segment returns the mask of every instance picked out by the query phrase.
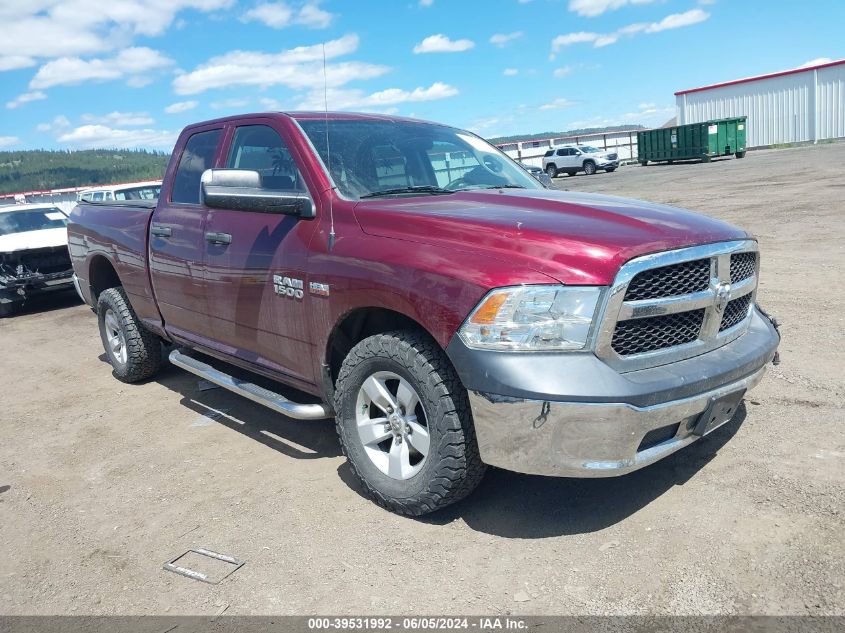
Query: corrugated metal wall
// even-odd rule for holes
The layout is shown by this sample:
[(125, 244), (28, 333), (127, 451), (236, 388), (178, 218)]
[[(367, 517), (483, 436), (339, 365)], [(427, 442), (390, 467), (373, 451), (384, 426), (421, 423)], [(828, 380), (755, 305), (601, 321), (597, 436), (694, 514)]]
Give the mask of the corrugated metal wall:
[(845, 137), (845, 64), (799, 73), (763, 79), (677, 95), (676, 100), (679, 124), (693, 123), (716, 119), (740, 116), (748, 116), (748, 133), (747, 146), (751, 147), (818, 140), (829, 138)]
[(819, 105), (817, 117), (818, 138), (821, 139), (845, 137), (845, 64), (820, 69), (817, 71), (818, 89), (818, 101)]

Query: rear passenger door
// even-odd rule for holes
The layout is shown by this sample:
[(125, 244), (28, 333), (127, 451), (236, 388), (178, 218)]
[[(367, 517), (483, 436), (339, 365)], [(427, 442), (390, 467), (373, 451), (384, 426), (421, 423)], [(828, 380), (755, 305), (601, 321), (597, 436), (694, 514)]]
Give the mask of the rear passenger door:
[[(308, 382), (313, 380), (310, 329), (306, 311), (308, 292), (306, 273), (307, 246), (315, 227), (315, 222), (284, 214), (210, 208), (205, 233), (209, 240), (204, 244), (207, 267), (206, 284), (214, 337), (220, 344), (220, 351), (262, 368)], [(264, 189), (308, 193), (315, 198), (303, 179), (299, 157), (291, 151), (286, 132), (277, 120), (258, 118), (245, 121), (230, 131), (230, 139), (222, 167), (259, 171)]]
[(193, 129), (184, 145), (175, 170), (168, 174), (169, 186), (165, 186), (166, 198), (160, 197), (151, 221), (149, 246), (152, 287), (167, 331), (174, 336), (207, 346), (213, 336), (205, 287), (204, 257), (206, 244), (204, 234), (207, 210), (200, 202), (200, 182), (203, 171), (216, 165), (223, 135), (223, 126)]

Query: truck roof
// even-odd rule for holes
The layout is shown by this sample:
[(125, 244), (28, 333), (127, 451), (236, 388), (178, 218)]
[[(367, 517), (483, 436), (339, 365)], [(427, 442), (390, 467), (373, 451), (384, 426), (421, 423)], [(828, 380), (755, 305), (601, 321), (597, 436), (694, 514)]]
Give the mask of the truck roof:
[(245, 113), (227, 116), (195, 123), (188, 126), (190, 128), (207, 125), (213, 123), (222, 123), (236, 121), (247, 118), (270, 117), (287, 117), (297, 121), (326, 119), (333, 120), (374, 120), (417, 123), (433, 125), (442, 125), (430, 121), (398, 116), (373, 113), (348, 112), (332, 111), (327, 112), (319, 111), (272, 111), (268, 112)]

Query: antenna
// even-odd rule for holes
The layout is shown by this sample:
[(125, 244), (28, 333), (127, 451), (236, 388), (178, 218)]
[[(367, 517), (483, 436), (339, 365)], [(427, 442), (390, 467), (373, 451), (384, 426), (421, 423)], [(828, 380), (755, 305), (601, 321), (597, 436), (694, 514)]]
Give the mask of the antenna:
[(331, 172), (332, 168), (330, 148), (328, 107), (327, 82), (326, 60), (325, 43), (322, 44), (323, 64), (324, 86), (324, 102), (325, 124), (326, 147), (328, 175), (331, 183), (328, 203), (329, 207), (330, 223), (330, 229), (328, 243), (328, 250), (332, 251), (335, 241), (335, 234), (333, 214), (333, 178)]

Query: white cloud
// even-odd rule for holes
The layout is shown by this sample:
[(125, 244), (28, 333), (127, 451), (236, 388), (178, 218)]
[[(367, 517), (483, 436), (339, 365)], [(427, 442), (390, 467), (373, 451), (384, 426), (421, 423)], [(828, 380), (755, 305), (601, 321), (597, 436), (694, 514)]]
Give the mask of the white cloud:
[(556, 36), (552, 41), (552, 53), (551, 58), (564, 47), (580, 43), (592, 43), (594, 47), (598, 48), (614, 44), (623, 36), (632, 36), (642, 33), (649, 34), (689, 26), (703, 22), (710, 18), (710, 14), (697, 8), (681, 13), (669, 15), (657, 22), (645, 23), (634, 23), (621, 28), (614, 32), (605, 34), (590, 32), (576, 32)]
[(238, 110), (246, 107), (249, 103), (249, 99), (237, 98), (224, 99), (226, 100), (215, 101), (210, 104), (210, 107), (215, 110)]
[(114, 111), (105, 115), (99, 115), (85, 114), (81, 116), (82, 121), (113, 126), (127, 126), (131, 127), (136, 126), (152, 125), (155, 121), (147, 112), (124, 112)]
[(57, 115), (51, 123), (44, 123), (36, 125), (36, 130), (40, 132), (59, 131), (67, 128), (71, 126), (69, 119), (63, 115)]
[(834, 61), (832, 58), (826, 57), (819, 57), (805, 62), (796, 68), (806, 68), (826, 64), (830, 63)]
[(505, 68), (503, 71), (503, 75), (506, 76), (515, 76), (519, 73), (518, 69), (514, 68)]
[(685, 27), (706, 21), (711, 15), (705, 11), (697, 8), (681, 13), (669, 15), (660, 21), (648, 24), (644, 31), (648, 33), (654, 33), (666, 30)]
[(187, 9), (209, 12), (229, 6), (235, 0), (100, 0), (6, 0), (0, 4), (0, 21), (3, 25), (3, 36), (0, 40), (0, 70), (7, 70), (35, 65), (38, 60), (98, 54), (130, 46), (136, 36), (152, 37), (161, 35), (169, 28), (180, 11)]
[(627, 5), (639, 5), (653, 3), (656, 0), (570, 0), (569, 5), (569, 10), (585, 17), (595, 17), (601, 15), (607, 11), (616, 10)]
[(319, 7), (319, 3), (315, 1), (308, 2), (298, 7), (291, 7), (287, 2), (264, 2), (257, 5), (245, 13), (241, 18), (245, 21), (258, 21), (270, 27), (279, 29), (294, 25), (300, 25), (312, 28), (328, 28), (335, 16)]
[(177, 136), (175, 132), (151, 129), (135, 129), (129, 130), (112, 128), (105, 125), (84, 125), (61, 134), (58, 138), (59, 142), (81, 148), (132, 148), (139, 147), (169, 149), (174, 145)]
[[(282, 51), (278, 53), (269, 53), (254, 51), (232, 51), (213, 58), (192, 71), (176, 77), (173, 82), (174, 92), (182, 95), (197, 94), (211, 89), (243, 85), (268, 87), (281, 84), (294, 89), (315, 88), (323, 86), (323, 45), (317, 44)], [(356, 80), (372, 79), (388, 72), (389, 67), (363, 62), (350, 61), (344, 62), (326, 63), (326, 80), (329, 87), (337, 87)], [(327, 61), (349, 54), (357, 50), (359, 42), (357, 35), (351, 34), (325, 43), (325, 53)]]
[(0, 136), (0, 148), (8, 147), (10, 146), (17, 145), (20, 141), (19, 137), (11, 136)]
[(24, 68), (32, 66), (36, 64), (36, 60), (33, 58), (28, 56), (12, 55), (8, 55), (4, 56), (0, 56), (0, 72)]
[(489, 42), (494, 45), (500, 47), (504, 47), (511, 42), (522, 37), (525, 34), (521, 31), (517, 31), (505, 34), (497, 33), (490, 37)]
[[(337, 89), (329, 90), (327, 95), (329, 108), (333, 110), (338, 110), (384, 108), (404, 103), (434, 101), (454, 96), (459, 93), (458, 89), (450, 85), (440, 82), (436, 82), (427, 88), (419, 87), (409, 91), (397, 88), (391, 88), (369, 94), (359, 89)], [(322, 90), (314, 90), (297, 107), (301, 109), (312, 110), (322, 110), (324, 106), (324, 96)]]
[(6, 108), (10, 109), (14, 109), (26, 103), (34, 101), (46, 99), (47, 95), (43, 92), (39, 91), (34, 91), (21, 94), (12, 100), (6, 103)]
[(444, 34), (436, 34), (427, 37), (413, 48), (414, 54), (429, 53), (445, 53), (462, 52), (473, 48), (476, 44), (471, 40), (465, 39), (452, 40)]
[(422, 7), (429, 7), (433, 5), (434, 1), (435, 0), (419, 0), (419, 5)]
[(559, 98), (549, 103), (544, 104), (539, 107), (540, 110), (550, 110), (567, 108), (577, 104), (576, 103), (565, 98)]
[(124, 77), (148, 79), (148, 73), (171, 65), (173, 61), (157, 51), (146, 47), (125, 48), (113, 58), (84, 60), (78, 57), (65, 57), (51, 61), (41, 66), (30, 84), (30, 88), (42, 89), (60, 85), (71, 85), (89, 81), (105, 81), (119, 79)]
[(553, 71), (553, 76), (557, 78), (561, 78), (567, 76), (572, 73), (573, 67), (569, 65), (560, 67)]
[(176, 102), (164, 108), (165, 113), (172, 114), (182, 113), (194, 109), (198, 104), (198, 102), (194, 100), (187, 100), (189, 101)]
[(552, 39), (552, 51), (557, 52), (563, 47), (579, 43), (593, 42), (601, 35), (591, 32), (574, 32), (569, 34), (559, 35)]

